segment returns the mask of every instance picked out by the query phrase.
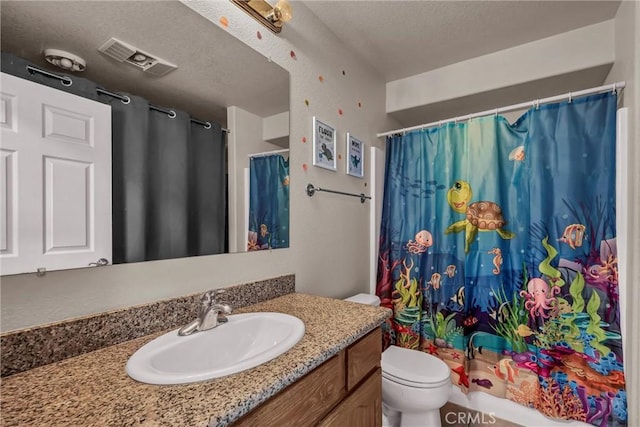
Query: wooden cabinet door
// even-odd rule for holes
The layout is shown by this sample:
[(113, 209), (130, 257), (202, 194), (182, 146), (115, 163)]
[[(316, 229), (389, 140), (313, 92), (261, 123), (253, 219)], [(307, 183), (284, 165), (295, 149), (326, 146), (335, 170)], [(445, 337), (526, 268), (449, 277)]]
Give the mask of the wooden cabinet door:
[(347, 426), (352, 427), (382, 427), (382, 401), (381, 378), (381, 370), (379, 367), (370, 377), (326, 417), (319, 424), (320, 427), (343, 427)]
[(325, 363), (269, 400), (234, 423), (234, 427), (277, 427), (290, 426), (301, 427), (314, 425), (338, 403), (346, 394), (344, 371), (345, 359), (343, 351)]
[(347, 390), (350, 391), (371, 372), (378, 367), (380, 367), (381, 359), (382, 336), (381, 335), (381, 328), (377, 328), (366, 336), (347, 348)]

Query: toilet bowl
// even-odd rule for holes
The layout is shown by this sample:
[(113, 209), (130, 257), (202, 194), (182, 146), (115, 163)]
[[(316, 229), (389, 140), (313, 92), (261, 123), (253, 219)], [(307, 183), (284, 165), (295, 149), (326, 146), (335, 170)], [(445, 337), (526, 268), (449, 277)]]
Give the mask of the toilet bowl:
[(451, 391), (450, 369), (442, 360), (421, 351), (412, 350), (394, 346), (390, 346), (382, 353), (382, 388), (383, 402), (387, 407), (387, 411), (396, 411), (400, 413), (400, 427), (440, 427), (441, 425), (439, 409), (448, 401)]
[[(395, 427), (441, 427), (440, 415), (439, 410), (448, 400), (451, 392), (451, 381), (449, 368), (442, 360), (421, 351), (412, 350), (390, 345), (382, 354), (381, 366), (382, 370), (382, 387), (383, 413), (385, 417), (384, 425), (391, 425)], [(379, 305), (380, 300), (377, 296), (368, 294), (358, 294), (346, 299), (348, 301), (372, 305)]]

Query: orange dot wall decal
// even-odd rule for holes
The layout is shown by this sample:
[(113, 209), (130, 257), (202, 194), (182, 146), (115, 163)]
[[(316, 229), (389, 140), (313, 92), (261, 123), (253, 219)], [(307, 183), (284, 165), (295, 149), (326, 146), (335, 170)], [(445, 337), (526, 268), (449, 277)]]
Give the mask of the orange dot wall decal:
[(262, 40), (262, 35), (260, 31), (257, 31), (256, 35), (259, 40)]
[(307, 142), (307, 138), (303, 136), (302, 139), (302, 143), (306, 143)]
[(338, 111), (338, 113), (341, 117), (343, 114), (343, 110), (339, 108)]
[(307, 107), (308, 107), (310, 103), (309, 104), (309, 100), (305, 99), (304, 102)]
[(295, 52), (292, 49), (290, 52), (290, 57), (295, 60), (297, 59)]
[(222, 26), (226, 28), (228, 27), (229, 23), (228, 19), (224, 16), (223, 16), (221, 17), (220, 17), (219, 21)]
[(324, 78), (321, 74), (320, 76), (318, 76), (319, 81), (322, 83), (324, 82)]
[(306, 172), (308, 168), (307, 164), (305, 163), (303, 163), (302, 166), (303, 170)]

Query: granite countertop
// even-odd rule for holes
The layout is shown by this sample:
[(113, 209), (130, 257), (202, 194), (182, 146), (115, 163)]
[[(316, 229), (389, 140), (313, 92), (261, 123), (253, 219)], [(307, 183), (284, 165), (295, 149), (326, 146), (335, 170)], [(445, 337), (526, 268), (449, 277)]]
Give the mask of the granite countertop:
[(312, 370), (382, 323), (391, 313), (388, 309), (298, 293), (293, 293), (240, 309), (236, 312), (272, 311), (292, 314), (304, 321), (306, 329), (304, 337), (291, 350), (271, 361), (249, 370), (225, 377), (193, 384), (162, 386), (143, 384), (129, 378), (124, 369), (128, 359), (139, 347), (165, 332), (143, 337), (3, 378), (0, 387), (0, 422), (3, 426), (70, 425), (130, 426), (139, 425), (168, 426), (180, 425), (201, 426), (224, 426), (234, 421)]

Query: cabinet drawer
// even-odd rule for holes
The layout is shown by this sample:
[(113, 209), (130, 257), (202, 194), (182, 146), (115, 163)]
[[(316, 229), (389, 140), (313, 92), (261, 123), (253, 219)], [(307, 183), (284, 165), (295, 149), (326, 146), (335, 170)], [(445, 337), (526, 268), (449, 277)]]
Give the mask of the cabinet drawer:
[(293, 384), (288, 387), (236, 422), (233, 426), (254, 426), (258, 427), (291, 425), (294, 419), (297, 426), (306, 426), (315, 424), (337, 404), (346, 395), (344, 365), (345, 367), (345, 353), (341, 352)]
[(382, 340), (380, 327), (376, 329), (347, 349), (347, 390), (350, 390), (369, 374), (371, 371), (380, 366), (381, 358)]

